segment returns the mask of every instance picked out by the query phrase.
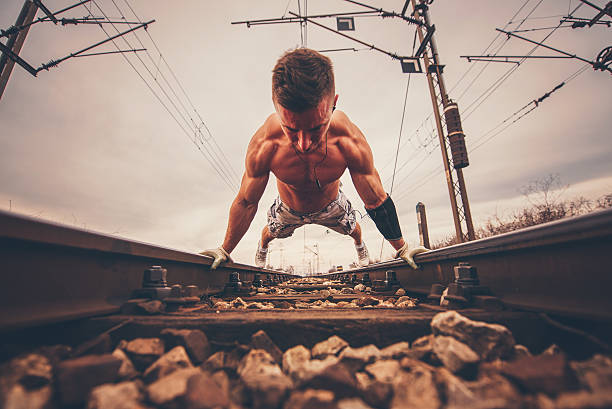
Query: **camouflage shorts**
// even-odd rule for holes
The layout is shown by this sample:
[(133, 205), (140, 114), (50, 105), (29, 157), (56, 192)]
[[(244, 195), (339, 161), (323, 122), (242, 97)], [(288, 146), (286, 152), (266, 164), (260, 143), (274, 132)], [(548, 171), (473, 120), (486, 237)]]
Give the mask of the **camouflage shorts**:
[(285, 238), (290, 237), (297, 228), (307, 224), (318, 224), (345, 235), (351, 234), (355, 228), (356, 224), (356, 219), (355, 212), (350, 202), (343, 192), (339, 191), (337, 198), (320, 211), (311, 213), (304, 213), (295, 211), (291, 209), (281, 201), (280, 196), (276, 199), (271, 207), (268, 211), (268, 228), (272, 236), (276, 238)]

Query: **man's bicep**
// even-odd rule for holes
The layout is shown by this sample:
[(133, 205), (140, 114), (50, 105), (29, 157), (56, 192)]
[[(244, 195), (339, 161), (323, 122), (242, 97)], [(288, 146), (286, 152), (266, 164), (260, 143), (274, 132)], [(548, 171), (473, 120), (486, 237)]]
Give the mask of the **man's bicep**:
[(257, 204), (261, 198), (266, 188), (269, 177), (269, 172), (261, 175), (251, 176), (246, 171), (243, 176), (241, 185), (240, 190), (238, 195), (240, 199), (248, 204)]

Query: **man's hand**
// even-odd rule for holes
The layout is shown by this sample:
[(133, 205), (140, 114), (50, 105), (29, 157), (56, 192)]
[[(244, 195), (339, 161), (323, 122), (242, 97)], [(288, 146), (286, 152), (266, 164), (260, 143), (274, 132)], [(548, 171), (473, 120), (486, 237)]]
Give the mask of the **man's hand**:
[(410, 250), (407, 243), (397, 251), (396, 258), (400, 258), (407, 262), (413, 269), (417, 269), (418, 267), (412, 258), (417, 254), (419, 254), (430, 250), (422, 246), (418, 246)]
[(212, 257), (214, 260), (211, 266), (212, 270), (216, 269), (220, 263), (228, 261), (232, 261), (230, 256), (228, 252), (222, 247), (216, 248), (218, 249), (213, 249), (205, 250), (199, 254), (206, 256)]

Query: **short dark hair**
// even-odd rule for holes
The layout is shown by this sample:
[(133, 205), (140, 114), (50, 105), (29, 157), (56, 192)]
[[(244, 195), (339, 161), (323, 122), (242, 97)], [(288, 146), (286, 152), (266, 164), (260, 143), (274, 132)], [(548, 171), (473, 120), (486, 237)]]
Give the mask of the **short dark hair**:
[(294, 112), (302, 112), (317, 106), (324, 97), (335, 95), (335, 86), (333, 69), (331, 60), (317, 51), (306, 48), (299, 48), (292, 51), (287, 51), (278, 60), (273, 70), (272, 83), (272, 94), (273, 100), (285, 108)]

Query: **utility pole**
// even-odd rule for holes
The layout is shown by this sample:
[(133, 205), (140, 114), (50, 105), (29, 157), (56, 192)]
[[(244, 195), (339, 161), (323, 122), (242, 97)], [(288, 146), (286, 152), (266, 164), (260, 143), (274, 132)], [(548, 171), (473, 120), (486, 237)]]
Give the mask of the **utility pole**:
[[(465, 147), (464, 137), (461, 127), (457, 105), (450, 100), (447, 94), (442, 73), (444, 66), (440, 64), (439, 57), (428, 12), (428, 5), (426, 0), (410, 0), (416, 16), (420, 16), (423, 20), (425, 26), (417, 25), (417, 31), (421, 44), (419, 48), (423, 58), (431, 97), (433, 105), (433, 109), (443, 160), (451, 204), (457, 239), (459, 243), (475, 239), (474, 230), (462, 168), (468, 166), (467, 151)], [(448, 127), (448, 135), (445, 135), (444, 124)], [(428, 29), (424, 34), (424, 27)], [(416, 57), (420, 57), (418, 51)], [(445, 114), (443, 118), (441, 111)]]
[[(15, 24), (15, 27), (26, 26), (15, 33), (11, 34), (5, 46), (16, 55), (18, 55), (24, 43), (29, 30), (29, 25), (33, 20), (38, 10), (38, 6), (33, 2), (29, 0), (26, 0), (19, 15)], [(13, 60), (8, 57), (7, 53), (3, 53), (0, 57), (0, 99), (1, 99), (15, 63)]]

